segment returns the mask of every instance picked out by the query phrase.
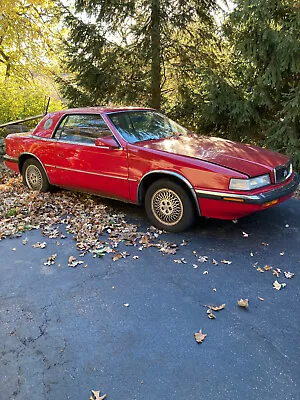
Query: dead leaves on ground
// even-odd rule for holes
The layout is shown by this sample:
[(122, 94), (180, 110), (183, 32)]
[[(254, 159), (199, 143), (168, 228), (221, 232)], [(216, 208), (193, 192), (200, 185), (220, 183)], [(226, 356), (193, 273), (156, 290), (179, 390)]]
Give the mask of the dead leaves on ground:
[(92, 390), (91, 391), (92, 395), (89, 400), (103, 400), (107, 398), (107, 394), (105, 394), (101, 396), (100, 397), (101, 392), (100, 391)]
[(286, 284), (284, 283), (279, 283), (276, 279), (273, 283), (273, 288), (277, 290), (280, 290), (286, 286)]
[(85, 263), (82, 261), (77, 260), (74, 256), (70, 256), (68, 260), (68, 266), (72, 268), (76, 268), (79, 264), (80, 265)]
[(293, 273), (284, 271), (284, 274), (287, 279), (292, 279), (293, 278), (295, 274)]
[(46, 242), (41, 242), (43, 243), (38, 242), (32, 245), (33, 248), (39, 248), (44, 249), (46, 246)]
[(203, 343), (204, 339), (206, 338), (207, 334), (202, 333), (202, 329), (200, 329), (198, 333), (197, 331), (194, 335), (195, 339), (198, 344)]
[(223, 310), (225, 307), (225, 303), (218, 306), (210, 305), (206, 305), (204, 306), (208, 309), (207, 310), (206, 312), (209, 319), (216, 319), (216, 317), (213, 313), (213, 311), (216, 312)]
[(244, 299), (241, 298), (238, 302), (239, 303), (237, 303), (239, 307), (245, 308), (247, 309), (249, 305), (249, 301), (248, 298)]
[(46, 266), (49, 266), (55, 264), (55, 260), (57, 256), (57, 254), (54, 254), (48, 257), (46, 262), (44, 262), (45, 267)]

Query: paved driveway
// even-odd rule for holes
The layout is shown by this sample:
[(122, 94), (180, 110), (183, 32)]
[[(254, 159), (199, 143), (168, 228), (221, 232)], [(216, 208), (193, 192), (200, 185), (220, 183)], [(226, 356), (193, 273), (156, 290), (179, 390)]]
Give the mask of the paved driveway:
[[(0, 400), (88, 400), (92, 389), (100, 390), (112, 400), (184, 400), (229, 400), (300, 399), (300, 393), (300, 212), (300, 200), (293, 199), (277, 207), (241, 220), (237, 223), (212, 220), (200, 221), (194, 230), (180, 235), (167, 234), (162, 238), (179, 244), (184, 240), (176, 255), (164, 255), (154, 247), (139, 251), (137, 247), (123, 247), (131, 256), (113, 263), (109, 253), (101, 258), (84, 257), (86, 267), (71, 268), (67, 266), (69, 255), (79, 255), (72, 239), (68, 237), (58, 248), (55, 239), (42, 238), (40, 231), (31, 231), (16, 239), (6, 239), (0, 242), (1, 271), (0, 298), (0, 355), (1, 359)], [(146, 229), (147, 224), (144, 213), (135, 207), (112, 203), (119, 210), (125, 210), (129, 219)], [(218, 305), (226, 303), (225, 309), (214, 313), (217, 319), (209, 320), (204, 305)], [(207, 336), (202, 344), (197, 344), (193, 334), (201, 328)], [(58, 253), (55, 265), (45, 266), (44, 262), (53, 253)], [(237, 307), (239, 298), (249, 298), (248, 310)], [(32, 244), (46, 240), (46, 249), (33, 249)], [(287, 285), (279, 291), (273, 288), (274, 280)], [(296, 274), (291, 280), (284, 277), (284, 271)], [(199, 256), (208, 256), (208, 262), (198, 262)], [(278, 278), (271, 273), (277, 268), (281, 270)], [(274, 270), (264, 271), (265, 264), (272, 266)], [(22, 242), (26, 236), (29, 240), (25, 246)], [(188, 263), (177, 263), (182, 258)], [(225, 265), (222, 260), (232, 261)], [(212, 263), (214, 258), (218, 265)]]

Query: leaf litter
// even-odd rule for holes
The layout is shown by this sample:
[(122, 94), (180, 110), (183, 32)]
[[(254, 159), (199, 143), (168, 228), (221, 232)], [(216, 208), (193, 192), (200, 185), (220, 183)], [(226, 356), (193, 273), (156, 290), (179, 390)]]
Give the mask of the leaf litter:
[[(43, 236), (54, 239), (65, 239), (64, 229), (76, 242), (76, 246), (82, 256), (89, 252), (95, 257), (101, 257), (108, 253), (112, 253), (112, 259), (116, 261), (129, 255), (125, 252), (119, 252), (117, 248), (121, 242), (126, 246), (135, 246), (140, 245), (138, 249), (141, 250), (145, 248), (154, 247), (158, 249), (162, 255), (176, 255), (178, 244), (162, 240), (156, 241), (164, 232), (151, 226), (146, 232), (139, 232), (137, 225), (128, 223), (123, 213), (114, 211), (113, 208), (102, 203), (100, 197), (60, 190), (53, 193), (41, 193), (31, 191), (24, 187), (21, 178), (9, 170), (0, 168), (0, 240), (10, 237), (20, 237), (23, 232), (34, 229), (41, 229)], [(47, 245), (46, 241), (33, 244), (33, 248), (45, 249)], [(82, 263), (74, 259), (67, 265), (74, 267)], [(186, 246), (187, 242), (183, 240), (180, 246)], [(8, 213), (13, 209), (15, 213)], [(28, 243), (25, 238), (23, 244)], [(185, 259), (181, 259), (183, 264)]]
[[(66, 235), (61, 231), (64, 230), (71, 235), (76, 242), (76, 246), (83, 256), (90, 251), (94, 257), (101, 257), (110, 252), (114, 261), (127, 257), (129, 253), (116, 250), (121, 242), (126, 246), (136, 246), (139, 251), (151, 247), (157, 248), (162, 255), (175, 255), (180, 247), (189, 244), (184, 240), (179, 244), (162, 240), (157, 240), (164, 232), (151, 226), (146, 232), (139, 232), (137, 225), (128, 223), (123, 213), (114, 211), (112, 207), (103, 204), (98, 197), (80, 193), (75, 193), (61, 190), (55, 193), (46, 193), (32, 192), (25, 188), (20, 177), (7, 169), (0, 171), (0, 192), (1, 196), (0, 209), (0, 240), (10, 237), (20, 237), (26, 230), (41, 229), (43, 236), (48, 238), (65, 239)], [(282, 270), (266, 265), (262, 268), (256, 267), (259, 272), (270, 271), (278, 278)], [(75, 256), (69, 256), (68, 266), (74, 268), (85, 262), (77, 260)], [(206, 336), (201, 330), (194, 335), (197, 342), (201, 344)], [(192, 251), (200, 264), (208, 261), (208, 256), (199, 256), (196, 251)], [(214, 307), (221, 307), (212, 305), (208, 312), (208, 318), (215, 319), (213, 312), (220, 311)], [(45, 265), (54, 265), (56, 257), (56, 253), (47, 258)], [(33, 244), (33, 248), (45, 249), (47, 245), (46, 241)], [(272, 285), (277, 290), (284, 288), (287, 284), (276, 281)], [(290, 279), (294, 277), (294, 273), (284, 271), (285, 278)], [(238, 305), (247, 308), (247, 299), (238, 301)], [(173, 261), (184, 264), (188, 262), (183, 257)], [(223, 259), (221, 263), (231, 265), (232, 261)], [(242, 231), (243, 237), (248, 237), (248, 233)], [(213, 265), (218, 265), (218, 261), (212, 259)], [(269, 246), (269, 243), (262, 242), (262, 246)], [(28, 242), (27, 238), (22, 241), (24, 245)], [(198, 264), (193, 264), (193, 268), (198, 268)], [(138, 260), (138, 255), (132, 257)], [(204, 276), (209, 271), (203, 271)], [(249, 255), (254, 256), (253, 251)]]

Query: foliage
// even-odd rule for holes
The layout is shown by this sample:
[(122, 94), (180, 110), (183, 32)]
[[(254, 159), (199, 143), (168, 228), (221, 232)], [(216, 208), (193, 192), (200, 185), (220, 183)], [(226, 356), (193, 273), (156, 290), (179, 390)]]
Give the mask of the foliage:
[[(17, 80), (10, 79), (7, 83), (0, 82), (0, 124), (11, 121), (21, 119), (32, 116), (42, 114), (44, 110), (44, 106), (45, 96), (51, 95), (52, 99), (50, 103), (49, 110), (61, 109), (62, 105), (61, 101), (56, 97), (54, 101), (55, 90), (51, 85), (51, 81), (36, 82), (35, 84), (29, 83), (24, 83), (21, 85)], [(30, 123), (26, 123), (29, 128), (36, 125), (37, 121), (33, 121)]]
[[(76, 15), (67, 14), (66, 20), (70, 29), (70, 35), (66, 44), (66, 63), (73, 74), (72, 79), (60, 80), (62, 91), (73, 105), (99, 104), (112, 102), (116, 103), (139, 104), (150, 105), (159, 109), (162, 103), (165, 109), (171, 109), (182, 91), (191, 84), (195, 63), (201, 65), (200, 60), (206, 60), (210, 58), (208, 42), (212, 42), (215, 26), (211, 12), (216, 6), (216, 1), (212, 0), (201, 1), (197, 0), (133, 0), (125, 2), (102, 0), (76, 0)], [(83, 11), (90, 19), (83, 18)]]
[(30, 2), (26, 0), (1, 0), (0, 7), (0, 63), (4, 69), (2, 69), (3, 76), (9, 77), (12, 76), (21, 80), (27, 80), (32, 78), (32, 72), (38, 70), (39, 72), (48, 71), (51, 64), (55, 58), (56, 33), (55, 28), (59, 18), (59, 9), (54, 1), (42, 0), (31, 0)]
[(300, 168), (300, 52), (300, 24), (299, 5), (296, 0), (237, 0), (235, 9), (229, 16), (223, 27), (224, 37), (224, 45), (227, 49), (228, 68), (221, 73), (211, 70), (206, 83), (207, 93), (202, 111), (201, 125), (208, 130), (221, 131), (227, 136), (235, 139), (255, 141), (259, 143), (264, 143), (278, 150), (289, 153), (293, 158), (296, 165)]

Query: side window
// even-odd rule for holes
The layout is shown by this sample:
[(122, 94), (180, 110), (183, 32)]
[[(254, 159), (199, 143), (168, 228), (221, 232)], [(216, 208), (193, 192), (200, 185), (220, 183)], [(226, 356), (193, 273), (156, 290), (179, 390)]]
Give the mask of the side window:
[(72, 114), (64, 117), (55, 133), (55, 138), (61, 141), (65, 141), (77, 143), (88, 144), (94, 144), (97, 138), (102, 137), (107, 137), (112, 136), (111, 132), (104, 121), (100, 115), (84, 114)]

